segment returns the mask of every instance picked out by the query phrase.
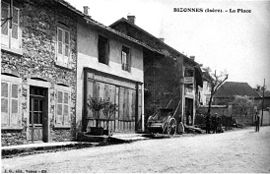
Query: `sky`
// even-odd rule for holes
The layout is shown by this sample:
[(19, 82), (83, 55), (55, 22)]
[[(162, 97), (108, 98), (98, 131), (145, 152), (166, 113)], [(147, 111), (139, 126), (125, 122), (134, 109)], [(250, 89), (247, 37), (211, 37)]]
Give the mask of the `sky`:
[[(216, 0), (65, 0), (82, 12), (84, 6), (89, 6), (89, 15), (94, 19), (108, 26), (122, 17), (126, 18), (128, 14), (136, 16), (135, 24), (159, 38), (165, 38), (165, 43), (171, 46), (180, 52), (188, 56), (195, 56), (195, 61), (218, 72), (224, 71), (229, 74), (228, 81), (248, 82), (254, 88), (257, 84), (262, 85), (265, 77), (267, 89), (270, 89), (270, 1)], [(200, 8), (203, 12), (174, 12), (174, 8), (182, 9), (189, 8)], [(223, 13), (215, 12), (206, 12), (209, 9), (220, 9)], [(246, 9), (251, 13), (241, 13)], [(230, 9), (236, 11), (235, 13), (230, 13)], [(237, 9), (242, 9), (242, 11), (237, 13)]]

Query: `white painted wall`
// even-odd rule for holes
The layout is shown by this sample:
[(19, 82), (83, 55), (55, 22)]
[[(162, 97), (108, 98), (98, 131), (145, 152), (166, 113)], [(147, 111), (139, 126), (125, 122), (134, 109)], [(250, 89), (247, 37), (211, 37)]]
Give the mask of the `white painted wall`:
[[(77, 28), (78, 33), (77, 38), (78, 61), (77, 64), (77, 91), (76, 114), (76, 124), (80, 123), (82, 119), (83, 99), (83, 68), (86, 67), (91, 68), (98, 71), (110, 74), (127, 79), (143, 83), (144, 82), (143, 71), (143, 53), (142, 48), (136, 45), (127, 43), (123, 43), (114, 39), (111, 39), (111, 37), (107, 37), (109, 41), (110, 52), (109, 53), (109, 65), (103, 64), (98, 62), (98, 37), (99, 33), (85, 24), (79, 22)], [(121, 59), (121, 51), (123, 45), (129, 47), (131, 52), (131, 72), (129, 72), (122, 70)], [(144, 105), (142, 105), (142, 111), (144, 111)], [(144, 88), (142, 88), (142, 95), (144, 92)], [(142, 98), (142, 103), (144, 103), (144, 98)]]

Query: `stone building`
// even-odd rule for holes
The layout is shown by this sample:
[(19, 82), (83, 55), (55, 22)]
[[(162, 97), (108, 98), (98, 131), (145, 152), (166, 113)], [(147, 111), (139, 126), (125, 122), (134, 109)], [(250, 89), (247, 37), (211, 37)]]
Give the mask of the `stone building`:
[(248, 83), (244, 82), (234, 82), (226, 81), (217, 91), (213, 98), (213, 103), (217, 105), (226, 105), (232, 102), (235, 98), (235, 96), (246, 96), (250, 99), (253, 100), (257, 97), (260, 97), (258, 93), (250, 87)]
[(213, 104), (218, 105), (226, 105), (228, 109), (227, 116), (229, 116), (236, 120), (237, 123), (245, 125), (251, 125), (253, 124), (255, 119), (254, 117), (257, 105), (255, 101), (255, 97), (259, 97), (259, 94), (248, 85), (250, 84), (243, 82), (233, 82), (227, 81), (219, 88), (213, 98)]
[[(159, 108), (169, 108), (174, 110), (174, 116), (178, 122), (182, 121), (186, 124), (187, 116), (186, 114), (188, 109), (191, 110), (192, 118), (191, 124), (193, 124), (195, 113), (193, 110), (195, 109), (195, 102), (198, 90), (196, 86), (201, 85), (201, 74), (200, 68), (196, 62), (176, 50), (165, 43), (163, 38), (158, 38), (149, 33), (135, 24), (135, 16), (129, 15), (126, 20), (123, 17), (109, 26), (144, 43), (155, 50), (151, 50), (143, 49), (144, 84), (144, 106), (145, 120)], [(189, 106), (185, 100), (187, 95), (186, 89), (188, 88), (184, 83), (185, 70), (189, 69), (191, 73), (190, 75), (191, 83), (189, 86), (191, 87), (191, 93), (189, 97), (192, 97)]]
[(63, 1), (53, 0), (3, 0), (1, 3), (1, 15), (2, 19), (1, 42), (1, 138), (3, 146), (10, 145), (31, 143), (37, 141), (45, 142), (56, 141), (65, 141), (72, 140), (75, 134), (76, 94), (77, 43), (77, 16), (85, 16), (76, 12), (68, 6), (69, 4)]

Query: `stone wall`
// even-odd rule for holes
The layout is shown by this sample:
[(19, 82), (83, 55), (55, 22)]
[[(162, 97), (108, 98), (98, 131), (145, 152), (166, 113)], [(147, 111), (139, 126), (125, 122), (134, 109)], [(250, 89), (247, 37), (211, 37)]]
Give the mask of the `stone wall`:
[[(26, 139), (27, 121), (29, 118), (29, 80), (34, 78), (43, 80), (50, 84), (49, 91), (50, 100), (49, 113), (48, 113), (50, 120), (50, 139), (56, 141), (71, 140), (75, 134), (75, 117), (76, 89), (77, 43), (77, 20), (76, 15), (71, 12), (54, 1), (50, 0), (42, 1), (44, 0), (22, 0), (18, 1), (14, 0), (14, 5), (20, 9), (20, 28), (22, 32), (22, 54), (16, 54), (11, 51), (1, 50), (2, 52), (1, 73), (14, 75), (22, 79), (22, 93), (20, 93), (23, 125), (23, 130), (14, 131), (2, 130), (2, 145), (6, 145), (27, 143)], [(70, 113), (72, 126), (68, 129), (55, 129), (54, 126), (55, 102), (56, 96), (56, 85), (58, 84), (67, 85), (71, 90), (71, 96)], [(64, 25), (70, 30), (70, 68), (66, 68), (56, 65), (55, 61), (56, 57), (56, 34), (58, 24)]]
[(12, 130), (8, 131), (2, 130), (1, 135), (1, 140), (2, 146), (7, 146), (14, 145), (23, 144), (27, 143), (26, 137), (26, 133), (22, 131), (18, 130)]
[[(217, 106), (219, 105), (213, 105), (211, 109), (211, 115), (215, 114), (216, 112), (219, 116), (223, 116), (232, 117), (236, 122), (236, 123), (244, 125), (252, 125), (254, 121), (254, 117), (255, 113), (254, 107), (250, 107), (242, 108), (238, 106), (234, 105), (223, 105)], [(197, 114), (206, 114), (208, 109), (208, 106), (201, 106), (201, 107), (197, 109)]]
[[(144, 97), (145, 103), (145, 114), (146, 120), (157, 108), (164, 108), (167, 106), (172, 109), (176, 109), (179, 101), (181, 99), (181, 95), (180, 72), (179, 63), (171, 58), (167, 57), (152, 55), (148, 57), (144, 57), (144, 83), (145, 93)], [(179, 120), (181, 114), (178, 112)], [(178, 110), (181, 111), (181, 106)]]

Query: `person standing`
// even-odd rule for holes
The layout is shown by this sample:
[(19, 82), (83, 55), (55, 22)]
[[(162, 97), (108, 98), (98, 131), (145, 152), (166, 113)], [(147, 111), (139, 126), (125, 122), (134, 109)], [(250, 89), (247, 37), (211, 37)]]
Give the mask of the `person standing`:
[(213, 133), (217, 133), (217, 113), (215, 113), (212, 118), (212, 129)]
[(256, 127), (255, 131), (258, 132), (259, 132), (260, 126), (260, 117), (257, 111), (255, 114), (255, 125)]
[(209, 134), (210, 132), (210, 116), (207, 112), (206, 121), (206, 133)]

